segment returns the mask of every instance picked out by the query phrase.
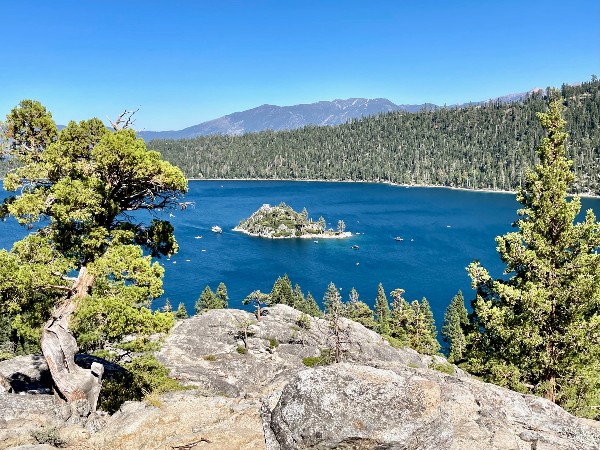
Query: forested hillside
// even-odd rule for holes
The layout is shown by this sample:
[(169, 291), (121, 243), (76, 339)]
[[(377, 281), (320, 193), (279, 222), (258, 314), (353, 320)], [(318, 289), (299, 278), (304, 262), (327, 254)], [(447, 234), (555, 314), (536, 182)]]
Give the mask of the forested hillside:
[[(291, 131), (250, 133), (240, 136), (220, 136), (200, 137), (189, 140), (155, 140), (148, 146), (161, 152), (165, 159), (180, 167), (188, 178), (233, 178), (353, 180), (382, 181), (406, 184), (450, 186), (477, 189), (513, 190), (523, 182), (526, 171), (536, 163), (536, 149), (542, 137), (542, 129), (535, 115), (547, 107), (545, 92), (538, 92), (517, 103), (496, 103), (460, 108), (442, 108), (414, 113), (395, 112), (353, 121), (349, 123), (332, 127), (307, 127)], [(591, 81), (577, 86), (564, 85), (561, 89), (565, 102), (565, 116), (570, 137), (567, 149), (578, 178), (572, 190), (582, 193), (600, 194), (599, 170), (600, 166), (600, 83), (594, 76)]]

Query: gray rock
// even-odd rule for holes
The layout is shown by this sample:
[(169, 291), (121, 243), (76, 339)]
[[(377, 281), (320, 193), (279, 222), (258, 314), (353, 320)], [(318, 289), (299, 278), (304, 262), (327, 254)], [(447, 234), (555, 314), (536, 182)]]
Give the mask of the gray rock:
[(45, 358), (41, 355), (28, 355), (17, 357), (0, 362), (0, 373), (8, 382), (12, 388), (12, 392), (26, 392), (31, 391), (41, 393), (50, 393), (51, 379), (47, 364)]
[[(233, 397), (247, 395), (267, 395), (282, 388), (297, 372), (306, 368), (302, 361), (304, 357), (319, 356), (322, 349), (331, 345), (329, 341), (330, 328), (327, 320), (311, 317), (308, 330), (298, 325), (302, 313), (286, 305), (276, 305), (267, 309), (269, 313), (258, 321), (254, 315), (244, 311), (231, 309), (211, 310), (177, 323), (158, 354), (158, 359), (172, 371), (172, 375), (186, 383), (202, 387), (208, 391)], [(342, 325), (345, 333), (344, 360), (379, 367), (391, 368), (404, 366), (427, 367), (432, 361), (431, 357), (420, 355), (411, 349), (396, 349), (376, 333), (353, 321), (342, 319)], [(236, 350), (240, 344), (240, 330), (244, 321), (251, 321), (250, 330), (253, 334), (248, 339), (248, 354), (241, 354)]]
[(262, 411), (263, 420), (271, 420), (265, 427), (270, 429), (276, 443), (267, 441), (268, 450), (349, 448), (356, 449), (483, 449), (541, 449), (590, 450), (600, 448), (600, 424), (575, 418), (551, 402), (534, 396), (524, 395), (472, 379), (461, 379), (432, 371), (398, 367), (394, 371), (344, 363), (300, 372), (284, 389), (278, 402), (270, 415)]

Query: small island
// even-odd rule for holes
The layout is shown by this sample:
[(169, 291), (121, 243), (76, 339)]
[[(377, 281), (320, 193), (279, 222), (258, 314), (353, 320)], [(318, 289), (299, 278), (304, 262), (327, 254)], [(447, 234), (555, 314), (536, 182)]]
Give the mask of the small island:
[(314, 221), (308, 218), (308, 213), (305, 207), (300, 213), (295, 211), (289, 206), (282, 202), (277, 206), (263, 205), (247, 219), (241, 221), (233, 230), (244, 233), (251, 236), (278, 239), (305, 238), (317, 239), (330, 238), (346, 238), (352, 236), (352, 233), (345, 231), (345, 222), (339, 219), (336, 230), (331, 229), (326, 229), (326, 223), (324, 218), (320, 217), (318, 221)]

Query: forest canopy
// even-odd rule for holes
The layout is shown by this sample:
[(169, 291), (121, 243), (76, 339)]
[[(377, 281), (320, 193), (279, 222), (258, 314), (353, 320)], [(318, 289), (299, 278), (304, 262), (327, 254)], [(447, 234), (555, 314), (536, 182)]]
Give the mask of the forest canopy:
[[(547, 92), (542, 90), (531, 94), (523, 100), (509, 103), (494, 102), (464, 107), (442, 107), (414, 113), (394, 112), (356, 120), (337, 126), (310, 126), (292, 131), (250, 133), (239, 136), (210, 136), (179, 140), (153, 140), (152, 145), (167, 160), (181, 168), (186, 177), (202, 179), (230, 178), (351, 180), (386, 182), (413, 185), (433, 185), (474, 189), (515, 190), (524, 184), (526, 172), (539, 162), (535, 150), (541, 143), (543, 131), (536, 114), (547, 109), (549, 103)], [(577, 180), (570, 188), (571, 192), (600, 194), (600, 181), (597, 175), (600, 171), (600, 83), (594, 76), (591, 81), (575, 86), (563, 85), (561, 91), (565, 104), (565, 117), (570, 138), (566, 155), (572, 160)]]

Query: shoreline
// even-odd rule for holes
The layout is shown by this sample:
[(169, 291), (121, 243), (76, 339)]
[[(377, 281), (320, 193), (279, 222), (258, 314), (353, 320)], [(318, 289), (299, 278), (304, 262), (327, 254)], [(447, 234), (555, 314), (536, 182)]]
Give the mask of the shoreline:
[[(277, 178), (271, 178), (267, 179), (261, 178), (186, 178), (187, 181), (209, 181), (213, 182), (222, 181), (249, 181), (272, 182), (298, 182), (345, 183), (379, 184), (397, 187), (411, 188), (444, 189), (479, 193), (477, 192), (496, 194), (509, 194), (516, 195), (516, 191), (507, 190), (481, 189), (476, 189), (461, 187), (434, 185), (404, 184), (387, 181), (350, 180), (301, 179)], [(588, 193), (567, 194), (570, 198), (577, 196), (581, 198), (591, 198), (593, 199), (600, 198), (600, 193), (599, 195)], [(0, 182), (5, 181), (1, 177)]]
[[(397, 187), (412, 188), (445, 189), (479, 193), (477, 192), (496, 194), (509, 194), (516, 195), (517, 191), (485, 189), (475, 189), (460, 187), (433, 185), (403, 184), (387, 181), (348, 180), (335, 180), (313, 179), (300, 179), (278, 178), (271, 178), (267, 179), (259, 178), (187, 178), (188, 181), (209, 181), (213, 182), (222, 181), (249, 181), (272, 182), (298, 182), (345, 183), (353, 183), (376, 184), (387, 185)], [(600, 195), (588, 193), (580, 193), (576, 194), (568, 194), (568, 197), (578, 196), (581, 198), (600, 198)]]
[(347, 232), (345, 231), (338, 234), (306, 234), (299, 236), (269, 236), (261, 234), (252, 233), (237, 226), (232, 229), (232, 231), (241, 233), (252, 237), (256, 237), (268, 239), (311, 239), (315, 240), (322, 239), (342, 239), (349, 238), (353, 236), (351, 232)]

